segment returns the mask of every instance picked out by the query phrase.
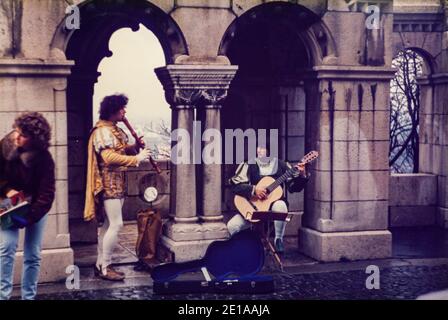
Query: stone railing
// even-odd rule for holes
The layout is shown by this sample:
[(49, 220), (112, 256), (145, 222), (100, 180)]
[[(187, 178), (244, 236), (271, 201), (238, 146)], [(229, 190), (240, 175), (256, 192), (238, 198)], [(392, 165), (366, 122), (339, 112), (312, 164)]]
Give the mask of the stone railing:
[(389, 227), (419, 226), (436, 225), (437, 209), (438, 179), (437, 175), (419, 173), (417, 174), (391, 174), (390, 179), (389, 220)]

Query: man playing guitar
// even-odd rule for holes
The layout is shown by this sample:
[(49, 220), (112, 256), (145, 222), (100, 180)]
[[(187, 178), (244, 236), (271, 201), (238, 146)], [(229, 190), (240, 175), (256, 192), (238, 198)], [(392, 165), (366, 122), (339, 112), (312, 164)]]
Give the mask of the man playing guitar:
[[(268, 189), (256, 185), (264, 177), (271, 177), (275, 179), (281, 176), (288, 170), (292, 168), (290, 164), (275, 157), (267, 157), (268, 148), (260, 145), (257, 149), (257, 157), (252, 165), (246, 162), (239, 165), (234, 176), (230, 180), (231, 189), (234, 194), (250, 199), (255, 197), (261, 200), (268, 198)], [(298, 169), (293, 176), (285, 182), (288, 192), (299, 192), (303, 190), (307, 182), (309, 177), (306, 172), (305, 165), (300, 163), (294, 167)], [(240, 214), (237, 214), (230, 219), (227, 225), (230, 234), (232, 235), (244, 229), (250, 227), (251, 223)], [(275, 235), (275, 246), (278, 253), (284, 253), (283, 237), (285, 232), (286, 221), (274, 221)], [(288, 213), (288, 207), (286, 199), (283, 195), (280, 199), (272, 203), (270, 210), (274, 212)]]

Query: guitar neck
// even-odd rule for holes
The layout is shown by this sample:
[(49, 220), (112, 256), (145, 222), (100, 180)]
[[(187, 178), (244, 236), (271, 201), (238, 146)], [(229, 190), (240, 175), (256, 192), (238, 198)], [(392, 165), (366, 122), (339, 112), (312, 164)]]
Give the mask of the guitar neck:
[(267, 187), (268, 193), (270, 193), (274, 190), (279, 186), (286, 182), (289, 178), (293, 177), (294, 173), (298, 170), (296, 168), (292, 168), (290, 169), (289, 169), (272, 183), (272, 184)]
[[(276, 189), (276, 188), (284, 183), (290, 178), (294, 176), (294, 173), (296, 173), (298, 169), (295, 167), (288, 169), (285, 173), (278, 178), (270, 185), (267, 188), (268, 193), (269, 193)], [(301, 161), (297, 164), (301, 165), (305, 165), (315, 160), (319, 155), (320, 154), (316, 151), (311, 151), (303, 157)]]

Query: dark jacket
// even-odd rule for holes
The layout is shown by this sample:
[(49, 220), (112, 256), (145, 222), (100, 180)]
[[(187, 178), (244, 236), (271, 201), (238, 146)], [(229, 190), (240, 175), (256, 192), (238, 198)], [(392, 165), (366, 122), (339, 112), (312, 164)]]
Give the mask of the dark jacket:
[[(248, 198), (252, 196), (253, 187), (264, 177), (260, 175), (260, 171), (257, 163), (251, 164), (244, 163), (238, 168), (234, 177), (230, 179), (230, 183), (231, 191), (235, 194)], [(303, 190), (305, 186), (308, 181), (308, 178), (299, 176), (286, 181), (286, 187), (289, 192), (299, 192)], [(271, 175), (272, 178), (277, 179), (287, 171), (290, 167), (287, 163), (279, 159), (278, 160), (277, 172), (273, 175)]]
[(4, 197), (9, 190), (13, 189), (19, 191), (23, 191), (27, 197), (31, 197), (31, 211), (27, 219), (29, 224), (36, 223), (49, 212), (55, 197), (55, 167), (53, 159), (48, 150), (35, 150), (23, 152), (16, 147), (12, 138), (13, 135), (9, 134), (0, 141), (0, 197)]

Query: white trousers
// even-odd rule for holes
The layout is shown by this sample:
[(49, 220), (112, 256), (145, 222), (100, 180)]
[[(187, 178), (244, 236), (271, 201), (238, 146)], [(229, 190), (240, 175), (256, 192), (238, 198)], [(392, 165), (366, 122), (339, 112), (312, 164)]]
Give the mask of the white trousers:
[(98, 240), (98, 255), (96, 264), (99, 269), (100, 265), (104, 274), (106, 267), (112, 263), (112, 257), (113, 251), (116, 246), (118, 242), (118, 235), (123, 226), (122, 207), (125, 199), (108, 199), (104, 201), (104, 206), (106, 215), (104, 223), (99, 229)]
[[(237, 214), (228, 221), (227, 226), (228, 230), (231, 235), (246, 229), (250, 227), (251, 223), (243, 218), (243, 215)], [(283, 239), (285, 231), (286, 225), (286, 221), (274, 221), (275, 235), (275, 239)], [(274, 202), (271, 208), (271, 211), (278, 212), (287, 213), (288, 211), (286, 203), (282, 200), (277, 200), (279, 201)]]

